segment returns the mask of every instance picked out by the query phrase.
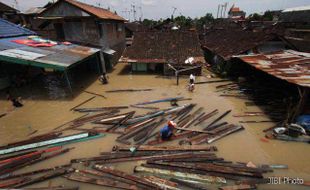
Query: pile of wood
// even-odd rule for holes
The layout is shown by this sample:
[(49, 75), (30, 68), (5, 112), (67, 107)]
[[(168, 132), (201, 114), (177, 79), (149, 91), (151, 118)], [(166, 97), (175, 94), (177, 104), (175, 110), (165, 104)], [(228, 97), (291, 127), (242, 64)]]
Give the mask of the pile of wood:
[[(228, 190), (249, 189), (256, 189), (256, 184), (266, 184), (270, 181), (264, 175), (273, 171), (274, 168), (287, 168), (287, 166), (281, 165), (255, 165), (252, 163), (243, 163), (239, 162), (235, 163), (216, 156), (217, 148), (213, 146), (209, 147), (203, 146), (190, 146), (186, 145), (182, 146), (157, 146), (141, 145), (133, 153), (130, 146), (114, 146), (112, 152), (102, 152), (100, 156), (94, 157), (75, 159), (70, 162), (75, 163), (82, 163), (90, 167), (82, 170), (75, 170), (76, 172), (66, 176), (67, 179), (75, 181), (103, 186), (112, 187), (120, 189), (183, 189), (183, 187), (189, 187), (193, 189), (208, 189), (212, 184), (222, 189)], [(110, 164), (124, 162), (135, 162), (141, 160), (146, 162), (139, 165), (134, 168), (134, 174), (127, 173), (113, 168)]]
[[(20, 173), (19, 171), (27, 167), (28, 168), (34, 166), (35, 164), (43, 162), (67, 153), (75, 148), (64, 148), (61, 146), (71, 143), (85, 141), (91, 139), (100, 137), (103, 135), (91, 133), (82, 133), (64, 136), (60, 136), (63, 134), (60, 132), (53, 132), (37, 136), (21, 141), (8, 144), (0, 147), (0, 188), (18, 188), (34, 184), (57, 177), (73, 172), (74, 171), (70, 168), (71, 164), (63, 165), (54, 167), (35, 170), (28, 172), (24, 173)], [(71, 188), (57, 187), (57, 189), (73, 189)], [(49, 146), (46, 148), (42, 147)], [(16, 172), (19, 172), (17, 175)]]

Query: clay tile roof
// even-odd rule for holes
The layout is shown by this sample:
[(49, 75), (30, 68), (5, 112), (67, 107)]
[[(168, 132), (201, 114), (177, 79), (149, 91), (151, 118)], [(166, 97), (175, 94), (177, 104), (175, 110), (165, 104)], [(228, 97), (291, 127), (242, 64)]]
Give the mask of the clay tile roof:
[(124, 52), (123, 57), (134, 60), (138, 60), (142, 63), (146, 59), (148, 63), (152, 60), (163, 60), (169, 62), (173, 64), (180, 64), (190, 57), (203, 57), (203, 52), (200, 45), (197, 33), (190, 31), (144, 31), (135, 33), (133, 42), (132, 46), (128, 47)]
[(240, 12), (240, 8), (238, 7), (233, 7), (231, 10), (231, 12)]
[(110, 11), (109, 10), (98, 7), (97, 7), (87, 4), (74, 0), (64, 0), (68, 3), (79, 8), (80, 9), (90, 14), (98, 17), (99, 18), (104, 19), (117, 20), (121, 21), (125, 21), (125, 19), (118, 15), (113, 13)]
[(271, 33), (259, 32), (255, 32), (242, 30), (230, 29), (225, 29), (223, 30), (212, 30), (207, 32), (201, 41), (203, 48), (221, 56), (226, 60), (230, 59), (233, 55), (238, 55), (246, 51), (256, 47), (261, 44), (265, 42), (276, 38), (277, 36)]

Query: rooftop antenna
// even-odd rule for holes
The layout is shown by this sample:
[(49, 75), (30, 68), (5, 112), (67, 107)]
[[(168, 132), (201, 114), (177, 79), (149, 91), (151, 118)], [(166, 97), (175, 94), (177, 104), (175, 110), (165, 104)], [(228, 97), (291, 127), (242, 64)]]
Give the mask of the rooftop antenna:
[(130, 22), (130, 12), (126, 7), (124, 11), (122, 11), (125, 15), (125, 16)]
[(139, 20), (142, 21), (143, 15), (142, 7), (140, 6), (138, 7), (140, 11), (140, 16)]
[(172, 15), (171, 16), (171, 20), (173, 20), (175, 12), (176, 12), (177, 8), (176, 7), (172, 7), (173, 9)]
[(217, 17), (215, 18), (218, 18), (220, 7), (220, 3), (218, 6), (217, 13)]
[(224, 18), (225, 16), (224, 17), (225, 13), (225, 9), (223, 8), (225, 8), (225, 4), (223, 4), (222, 7), (222, 12), (220, 13), (222, 13), (221, 17)]
[(134, 21), (136, 21), (136, 6), (133, 4), (131, 4), (133, 15)]
[(226, 12), (228, 4), (228, 3), (227, 1), (224, 5), (225, 9), (224, 10), (224, 16), (222, 17), (226, 18)]
[(17, 0), (14, 0), (15, 4), (15, 7), (18, 11), (19, 9), (19, 5)]

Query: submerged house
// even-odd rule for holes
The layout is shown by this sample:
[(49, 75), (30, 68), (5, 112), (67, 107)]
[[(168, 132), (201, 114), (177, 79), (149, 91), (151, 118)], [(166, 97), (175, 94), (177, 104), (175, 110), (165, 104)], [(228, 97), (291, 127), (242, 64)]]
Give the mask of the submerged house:
[(64, 78), (66, 81), (71, 92), (72, 92), (71, 84), (69, 74), (72, 68), (83, 64), (93, 70), (97, 70), (98, 73), (101, 73), (103, 69), (101, 58), (99, 53), (100, 49), (92, 48), (69, 43), (56, 42), (44, 39), (36, 35), (36, 33), (32, 31), (14, 24), (0, 18), (0, 89), (10, 86), (12, 83), (16, 82), (17, 78), (21, 78), (32, 73), (29, 73), (30, 68), (38, 68), (39, 71), (51, 70), (65, 73), (63, 74)]
[(294, 47), (283, 38), (277, 35), (272, 33), (247, 31), (248, 30), (227, 29), (222, 30), (212, 30), (205, 33), (201, 40), (202, 47), (205, 53), (205, 57), (207, 61), (213, 68), (215, 70), (220, 73), (225, 71), (231, 58), (236, 55), (246, 55), (256, 53), (263, 53), (274, 52), (279, 50), (283, 50), (287, 48), (292, 48)]
[(59, 0), (39, 14), (39, 18), (51, 22), (50, 25), (52, 25), (56, 33), (57, 39), (61, 41), (68, 41), (101, 49), (104, 54), (105, 63), (107, 68), (111, 68), (115, 64), (116, 64), (125, 47), (125, 34), (124, 23), (125, 19), (105, 9), (80, 2), (76, 0)]
[[(192, 67), (199, 66), (204, 63), (205, 63), (202, 50), (199, 43), (198, 34), (194, 31), (182, 31), (178, 30), (176, 31), (151, 31), (139, 32), (135, 33), (134, 37), (133, 44), (125, 50), (122, 59), (125, 62), (129, 63), (133, 72), (155, 72), (165, 74), (174, 74), (173, 70), (171, 70), (171, 66), (178, 70)], [(201, 74), (201, 67), (196, 67), (198, 68), (195, 72), (195, 74)]]

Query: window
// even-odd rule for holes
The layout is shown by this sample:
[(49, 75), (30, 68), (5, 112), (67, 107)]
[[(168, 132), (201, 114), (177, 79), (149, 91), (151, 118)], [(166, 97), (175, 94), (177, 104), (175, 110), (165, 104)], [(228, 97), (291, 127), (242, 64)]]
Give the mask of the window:
[(123, 30), (123, 25), (121, 24), (117, 24), (117, 30), (118, 32), (122, 32)]

